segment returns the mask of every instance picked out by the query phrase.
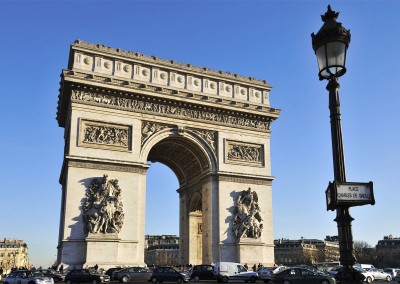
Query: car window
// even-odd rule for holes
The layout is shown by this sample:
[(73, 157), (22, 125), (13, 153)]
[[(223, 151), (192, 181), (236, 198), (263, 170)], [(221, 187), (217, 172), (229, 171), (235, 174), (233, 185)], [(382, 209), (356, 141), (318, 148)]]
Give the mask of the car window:
[(308, 270), (301, 270), (301, 275), (304, 276), (309, 276), (314, 274), (310, 271)]
[(247, 270), (243, 267), (245, 266), (239, 265), (237, 265), (237, 268), (239, 273), (242, 272), (246, 272)]
[(8, 277), (13, 278), (17, 277), (17, 274), (19, 273), (15, 272), (11, 272), (8, 276)]

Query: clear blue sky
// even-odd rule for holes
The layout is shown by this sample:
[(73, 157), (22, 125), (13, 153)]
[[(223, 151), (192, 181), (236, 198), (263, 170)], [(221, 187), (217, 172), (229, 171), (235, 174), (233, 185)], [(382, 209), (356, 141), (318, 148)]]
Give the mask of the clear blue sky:
[[(347, 74), (340, 78), (340, 89), (343, 132), (348, 181), (366, 182), (373, 180), (377, 205), (352, 208), (354, 239), (374, 245), (386, 235), (400, 236), (398, 221), (400, 154), (399, 84), (400, 48), (399, 1), (251, 1), (54, 1), (0, 1), (0, 72), (1, 92), (0, 115), (0, 201), (1, 207), (0, 238), (8, 237), (25, 240), (29, 246), (30, 258), (34, 265), (48, 266), (55, 260), (59, 223), (61, 188), (58, 181), (63, 158), (63, 129), (59, 128), (55, 119), (61, 70), (67, 67), (70, 44), (77, 38), (87, 41), (164, 58), (267, 80), (273, 88), (270, 97), (272, 106), (282, 109), (281, 117), (272, 125), (271, 147), (272, 173), (276, 178), (273, 184), (274, 238), (321, 238), (337, 234), (334, 212), (326, 211), (324, 191), (333, 178), (327, 83), (318, 80), (316, 59), (311, 46), (311, 33), (318, 31), (322, 24), (320, 17), (331, 2), (333, 10), (340, 11), (339, 21), (351, 31), (352, 37), (348, 53)], [(178, 199), (176, 178), (168, 168), (156, 164), (149, 170), (146, 234), (178, 234)], [(168, 202), (172, 207), (159, 206), (163, 202)]]

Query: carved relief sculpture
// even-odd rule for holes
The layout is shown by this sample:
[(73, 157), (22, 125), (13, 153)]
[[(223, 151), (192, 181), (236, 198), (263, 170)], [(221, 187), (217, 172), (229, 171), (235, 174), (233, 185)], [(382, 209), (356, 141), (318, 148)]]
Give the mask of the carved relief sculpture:
[(83, 146), (98, 147), (119, 149), (124, 150), (129, 150), (130, 128), (129, 126), (121, 125), (117, 125), (106, 123), (93, 121), (83, 120), (82, 119), (81, 124), (80, 145)]
[(87, 233), (98, 234), (117, 233), (121, 230), (124, 218), (123, 207), (121, 200), (121, 190), (118, 184), (118, 179), (108, 179), (108, 175), (104, 175), (102, 179), (93, 179), (87, 189), (86, 196), (83, 202), (83, 217), (85, 228)]
[(251, 144), (240, 142), (226, 140), (225, 145), (225, 153), (226, 162), (235, 163), (242, 163), (250, 165), (259, 166), (263, 166), (263, 145)]
[(215, 131), (203, 130), (194, 130), (194, 132), (202, 138), (211, 148), (214, 152), (214, 154), (216, 149), (215, 144), (215, 139), (216, 133)]
[(142, 125), (141, 144), (142, 146), (146, 140), (150, 137), (157, 132), (161, 131), (163, 129), (168, 127), (163, 125), (162, 125), (151, 122), (143, 122)]
[(258, 197), (256, 192), (252, 191), (249, 186), (248, 190), (243, 190), (241, 194), (238, 197), (235, 209), (233, 221), (233, 233), (237, 239), (244, 238), (252, 238), (257, 239), (261, 237), (262, 230), (263, 228), (262, 219), (260, 214), (261, 210), (258, 204)]

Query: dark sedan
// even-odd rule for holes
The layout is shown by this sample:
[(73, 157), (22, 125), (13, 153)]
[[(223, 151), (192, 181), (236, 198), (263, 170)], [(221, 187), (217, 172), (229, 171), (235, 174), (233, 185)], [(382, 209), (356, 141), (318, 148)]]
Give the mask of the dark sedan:
[(328, 275), (324, 275), (319, 273), (314, 272), (306, 268), (300, 268), (294, 267), (282, 271), (276, 274), (272, 274), (272, 283), (275, 284), (306, 284), (304, 283), (311, 284), (315, 283), (322, 284), (335, 284), (336, 282), (334, 278)]
[(119, 282), (125, 283), (129, 281), (147, 281), (149, 280), (152, 273), (151, 271), (145, 268), (139, 267), (130, 267), (119, 270), (115, 273), (114, 274), (113, 279), (121, 281)]
[(190, 279), (189, 275), (185, 273), (181, 272), (177, 270), (172, 267), (159, 267), (155, 268), (149, 280), (153, 283), (170, 282), (178, 282), (176, 283), (188, 282)]
[(214, 267), (211, 265), (197, 265), (193, 266), (190, 276), (190, 278), (197, 282), (201, 280), (213, 280), (214, 278)]
[(73, 269), (75, 270), (71, 270), (65, 277), (65, 280), (66, 284), (79, 283), (90, 283), (94, 284), (101, 283), (110, 282), (110, 278), (108, 275), (102, 274), (96, 271), (87, 269)]
[(112, 267), (114, 268), (110, 268), (104, 273), (107, 275), (112, 279), (110, 280), (115, 280), (114, 276), (118, 271), (122, 269), (121, 267)]

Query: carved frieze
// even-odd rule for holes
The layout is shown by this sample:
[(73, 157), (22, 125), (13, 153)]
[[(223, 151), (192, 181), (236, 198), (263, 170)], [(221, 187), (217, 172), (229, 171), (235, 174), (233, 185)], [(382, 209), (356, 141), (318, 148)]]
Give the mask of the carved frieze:
[(240, 163), (248, 165), (259, 166), (263, 166), (264, 156), (264, 149), (263, 145), (246, 143), (237, 141), (225, 140), (225, 163)]
[(249, 186), (248, 190), (243, 190), (237, 199), (233, 219), (233, 224), (232, 229), (234, 234), (237, 239), (246, 238), (250, 238), (257, 239), (261, 237), (262, 232), (263, 228), (262, 219), (260, 214), (261, 210), (258, 203), (258, 196), (256, 192), (252, 191)]
[(137, 97), (133, 98), (117, 97), (109, 95), (79, 90), (72, 90), (71, 100), (81, 102), (97, 105), (100, 105), (142, 113), (157, 114), (181, 119), (185, 119), (199, 121), (221, 125), (234, 126), (243, 128), (254, 129), (267, 132), (270, 130), (270, 120), (266, 121), (259, 119), (249, 118), (238, 115), (221, 113), (213, 109), (205, 110), (193, 109), (182, 104), (178, 105), (168, 101), (147, 101), (144, 99)]
[(87, 233), (96, 234), (112, 234), (119, 233), (122, 227), (124, 218), (123, 205), (121, 199), (121, 191), (117, 179), (108, 179), (108, 175), (104, 175), (102, 179), (93, 178), (87, 189), (85, 198), (82, 205), (84, 225)]
[(131, 127), (126, 125), (121, 125), (83, 119), (81, 119), (80, 124), (80, 133), (78, 143), (79, 146), (94, 147), (99, 148), (103, 148), (107, 149), (128, 151), (130, 150), (131, 132)]

